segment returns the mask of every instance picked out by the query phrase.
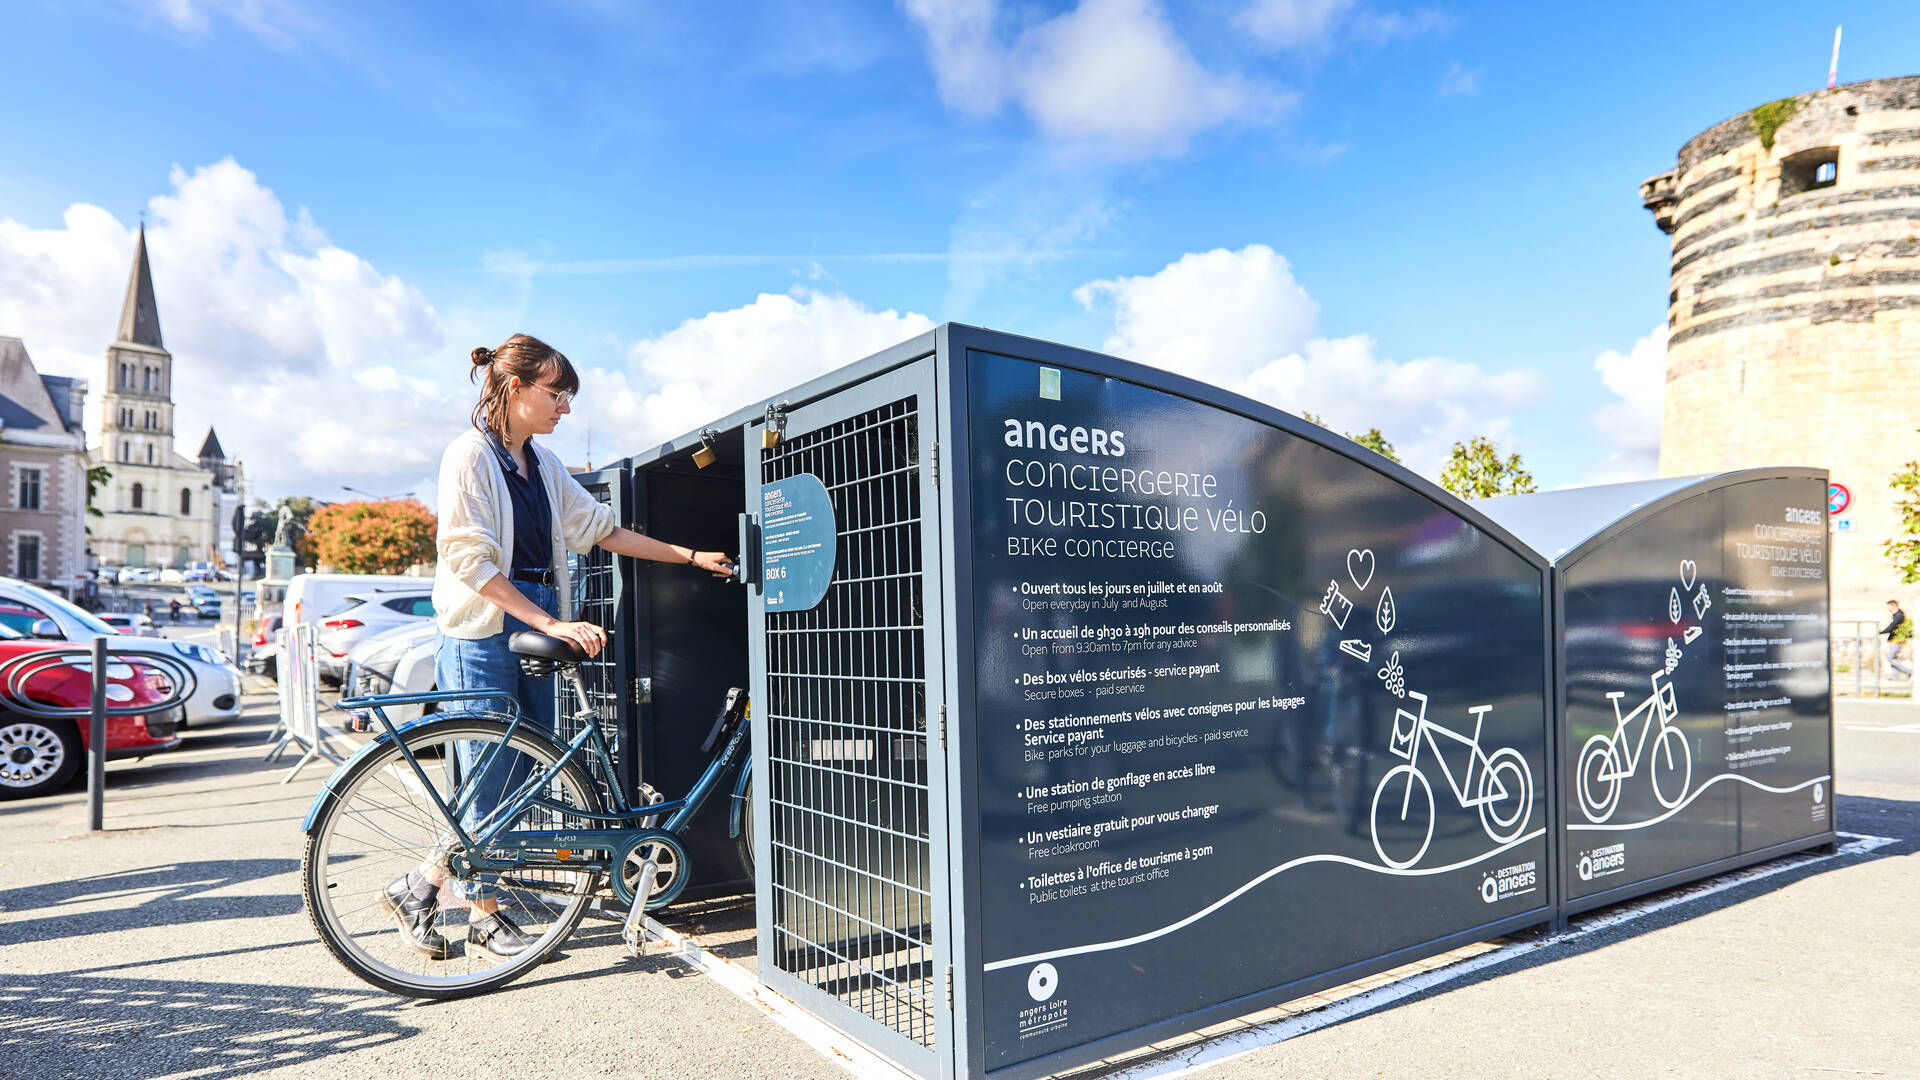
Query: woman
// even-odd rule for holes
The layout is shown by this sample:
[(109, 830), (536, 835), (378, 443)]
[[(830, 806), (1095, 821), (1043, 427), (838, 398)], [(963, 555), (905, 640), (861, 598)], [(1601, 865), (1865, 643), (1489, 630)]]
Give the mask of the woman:
[[(531, 723), (554, 730), (554, 698), (549, 681), (524, 675), (507, 641), (514, 632), (531, 629), (570, 641), (591, 657), (607, 643), (602, 627), (572, 619), (565, 554), (597, 547), (639, 559), (691, 565), (725, 579), (734, 571), (728, 555), (670, 545), (618, 526), (611, 508), (595, 500), (545, 447), (534, 444), (532, 436), (549, 434), (569, 411), (580, 381), (566, 356), (523, 333), (492, 349), (473, 349), (471, 375), (484, 381), (472, 415), (473, 427), (454, 439), (445, 452), (439, 476), (438, 562), (432, 593), (438, 628), (438, 689), (474, 691), (476, 702), (460, 713), (504, 709), (502, 692), (512, 696)], [(449, 957), (452, 948), (436, 928), (445, 871), (425, 863), (388, 886), (383, 900), (412, 949), (437, 959)], [(476, 882), (462, 888), (471, 909), (466, 945), (504, 959), (522, 952), (529, 941), (500, 908), (492, 886)], [(523, 780), (498, 767), (491, 770), (462, 822), (471, 831), (493, 813), (503, 793)], [(463, 776), (478, 763), (485, 744), (461, 743)]]

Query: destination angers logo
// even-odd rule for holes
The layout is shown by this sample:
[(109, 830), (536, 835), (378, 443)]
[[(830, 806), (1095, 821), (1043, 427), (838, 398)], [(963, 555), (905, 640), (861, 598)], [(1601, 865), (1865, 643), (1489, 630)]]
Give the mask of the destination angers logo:
[(1581, 852), (1577, 865), (1578, 876), (1583, 881), (1590, 881), (1596, 878), (1624, 872), (1626, 866), (1625, 843), (1616, 843)]

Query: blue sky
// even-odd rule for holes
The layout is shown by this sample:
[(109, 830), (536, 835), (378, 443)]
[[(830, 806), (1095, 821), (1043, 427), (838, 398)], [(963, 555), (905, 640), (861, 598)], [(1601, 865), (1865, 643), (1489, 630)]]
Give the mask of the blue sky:
[[(1484, 431), (1520, 452), (1547, 486), (1644, 472), (1665, 302), (1667, 242), (1638, 204), (1637, 185), (1701, 128), (1765, 101), (1822, 86), (1835, 22), (1846, 23), (1842, 81), (1910, 73), (1920, 13), (1913, 4), (1753, 5), (1408, 5), (1345, 0), (1082, 0), (1076, 3), (915, 0), (887, 3), (319, 5), (272, 0), (24, 1), (7, 15), (9, 100), (0, 111), (0, 333), (22, 337), (43, 370), (98, 376), (141, 211), (148, 213), (163, 325), (176, 358), (183, 443), (212, 422), (269, 493), (428, 490), (439, 443), (464, 420), (466, 350), (526, 329), (587, 367), (588, 408), (555, 438), (571, 459), (608, 459), (938, 321), (955, 319), (1117, 352), (1207, 377), (1348, 429), (1376, 425), (1429, 462), (1451, 438)], [(1594, 365), (1612, 351), (1613, 388)]]

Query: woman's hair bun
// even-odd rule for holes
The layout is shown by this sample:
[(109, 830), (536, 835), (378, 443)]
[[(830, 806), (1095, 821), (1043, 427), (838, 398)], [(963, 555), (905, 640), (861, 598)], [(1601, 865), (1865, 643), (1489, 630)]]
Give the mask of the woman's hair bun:
[(491, 364), (494, 359), (494, 351), (486, 347), (475, 347), (470, 354), (473, 365), (477, 367)]

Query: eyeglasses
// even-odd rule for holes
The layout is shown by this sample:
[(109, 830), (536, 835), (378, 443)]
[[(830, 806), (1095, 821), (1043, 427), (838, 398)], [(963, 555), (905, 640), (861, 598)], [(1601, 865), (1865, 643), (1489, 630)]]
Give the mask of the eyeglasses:
[(526, 384), (543, 391), (553, 398), (555, 404), (561, 407), (569, 407), (576, 395), (574, 392), (566, 392), (556, 391), (537, 383), (535, 384)]

